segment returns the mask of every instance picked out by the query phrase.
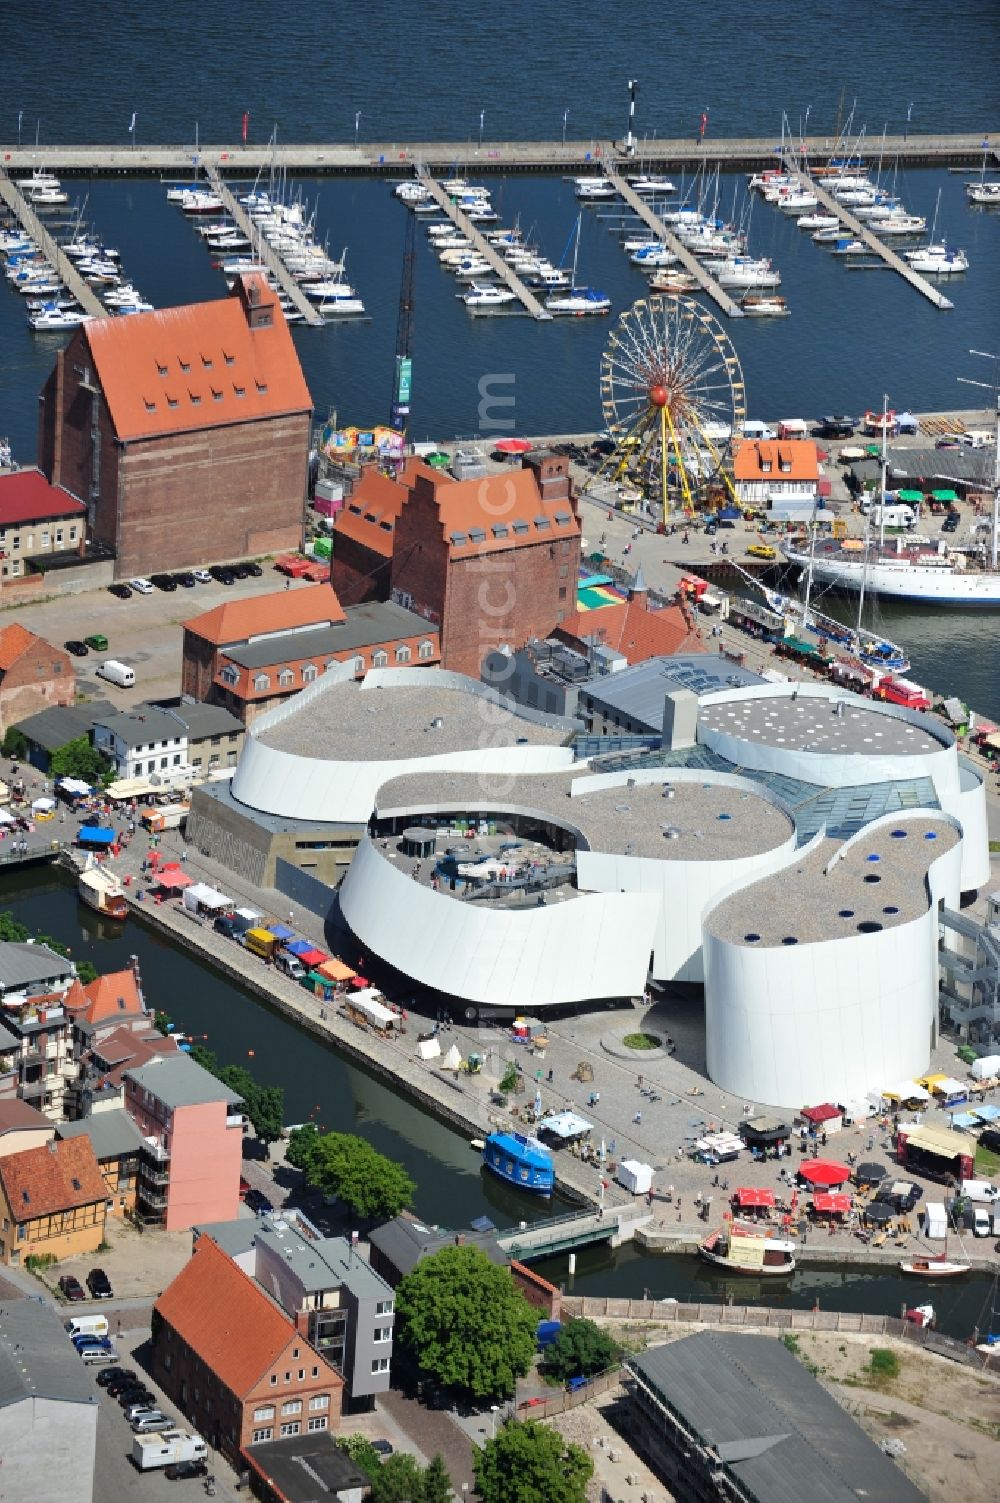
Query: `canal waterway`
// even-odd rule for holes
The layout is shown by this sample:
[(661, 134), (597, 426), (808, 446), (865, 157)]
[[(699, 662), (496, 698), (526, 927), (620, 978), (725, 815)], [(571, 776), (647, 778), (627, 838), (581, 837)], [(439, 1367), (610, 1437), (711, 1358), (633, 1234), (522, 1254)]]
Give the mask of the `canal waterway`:
[[(554, 1208), (519, 1194), (484, 1174), (465, 1137), (417, 1107), (404, 1096), (267, 1008), (261, 1000), (132, 916), (125, 927), (107, 922), (79, 903), (71, 877), (52, 867), (0, 875), (0, 906), (35, 931), (46, 932), (67, 945), (76, 960), (90, 959), (102, 972), (122, 967), (137, 955), (147, 1001), (217, 1053), (222, 1062), (243, 1064), (262, 1080), (284, 1086), (287, 1122), (312, 1120), (326, 1129), (361, 1133), (379, 1150), (403, 1164), (417, 1184), (415, 1210), (429, 1222), (458, 1228), (485, 1214), (501, 1229), (553, 1214)], [(819, 1300), (822, 1308), (898, 1314), (901, 1304), (930, 1297), (936, 1305), (942, 1330), (964, 1338), (988, 1310), (992, 1281), (982, 1273), (934, 1291), (899, 1280), (891, 1271), (808, 1264), (788, 1280), (729, 1280), (687, 1256), (654, 1257), (630, 1245), (616, 1251), (594, 1246), (578, 1253), (576, 1275), (570, 1278), (564, 1256), (536, 1264), (541, 1273), (578, 1294), (668, 1297), (699, 1302), (723, 1299), (810, 1308)]]

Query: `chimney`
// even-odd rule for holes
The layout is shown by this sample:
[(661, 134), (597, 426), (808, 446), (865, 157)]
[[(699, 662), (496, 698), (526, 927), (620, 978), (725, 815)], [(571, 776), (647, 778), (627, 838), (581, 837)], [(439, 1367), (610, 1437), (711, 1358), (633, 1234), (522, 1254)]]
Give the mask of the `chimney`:
[(454, 1242), (456, 1246), (463, 1246), (465, 1243), (465, 1236), (464, 1232), (459, 1232), (455, 1234)]
[(296, 1330), (299, 1334), (308, 1339), (309, 1335), (309, 1312), (304, 1310), (296, 1310), (294, 1317), (294, 1322)]
[(640, 562), (637, 568), (628, 592), (629, 600), (638, 604), (643, 608), (647, 608), (648, 600), (648, 588)]

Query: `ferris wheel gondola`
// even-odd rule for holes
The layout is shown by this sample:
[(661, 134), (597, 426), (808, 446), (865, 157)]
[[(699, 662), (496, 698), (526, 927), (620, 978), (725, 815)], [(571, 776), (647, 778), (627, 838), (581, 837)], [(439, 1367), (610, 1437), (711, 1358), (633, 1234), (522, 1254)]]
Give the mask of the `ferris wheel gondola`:
[(731, 452), (746, 416), (745, 389), (739, 357), (717, 318), (689, 297), (655, 296), (641, 299), (621, 314), (602, 356), (600, 388), (605, 426), (615, 447), (610, 462), (617, 479), (627, 479), (648, 495), (659, 495), (665, 521), (675, 504), (691, 514), (710, 488), (722, 484), (732, 495)]

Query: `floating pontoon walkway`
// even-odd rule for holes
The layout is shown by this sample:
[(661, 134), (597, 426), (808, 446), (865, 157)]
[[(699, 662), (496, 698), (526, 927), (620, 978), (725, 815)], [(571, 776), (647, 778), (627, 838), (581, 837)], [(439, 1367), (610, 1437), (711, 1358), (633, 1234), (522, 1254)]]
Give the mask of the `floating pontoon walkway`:
[(418, 179), (427, 189), (447, 217), (468, 240), (477, 253), (483, 257), (521, 303), (527, 313), (538, 321), (549, 321), (553, 316), (524, 284), (494, 247), (488, 242), (429, 172), (422, 162), (416, 169)]
[(304, 294), (278, 254), (252, 222), (242, 206), (224, 182), (217, 168), (206, 164), (204, 169), (213, 189), (221, 200), (229, 217), (233, 220), (250, 243), (250, 255), (256, 255), (266, 265), (283, 290), (309, 325), (316, 327), (325, 325), (324, 317)]
[(711, 275), (705, 267), (631, 187), (612, 164), (606, 161), (604, 165), (604, 174), (611, 181), (622, 198), (658, 239), (674, 253), (685, 268), (697, 281), (701, 290), (708, 294), (730, 318), (744, 318), (744, 311)]
[(835, 215), (842, 224), (888, 267), (895, 271), (939, 309), (950, 310), (955, 306), (948, 298), (911, 267), (908, 262), (894, 251), (826, 190), (818, 180), (798, 171), (792, 162), (786, 159), (786, 169), (801, 188), (814, 194), (828, 214)]
[(54, 269), (64, 287), (86, 313), (94, 317), (106, 317), (106, 310), (95, 293), (70, 260), (55, 242), (16, 184), (0, 169), (0, 195), (24, 230)]

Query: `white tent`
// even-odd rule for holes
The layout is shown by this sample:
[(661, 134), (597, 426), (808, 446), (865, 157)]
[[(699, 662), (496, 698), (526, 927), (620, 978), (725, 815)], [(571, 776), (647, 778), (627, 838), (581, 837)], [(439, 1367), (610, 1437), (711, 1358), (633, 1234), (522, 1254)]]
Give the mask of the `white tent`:
[(454, 1043), (442, 1060), (440, 1067), (451, 1070), (458, 1070), (462, 1062), (462, 1056), (457, 1046)]
[(437, 1038), (418, 1041), (417, 1050), (418, 1056), (421, 1060), (428, 1061), (432, 1059), (440, 1057), (441, 1053), (440, 1045)]
[(233, 906), (233, 900), (205, 883), (195, 883), (185, 889), (183, 896), (183, 906), (189, 911), (195, 913), (202, 909), (213, 913)]
[(16, 824), (16, 818), (4, 809), (0, 808), (0, 825)]
[(398, 1015), (385, 1005), (381, 993), (374, 988), (366, 988), (353, 992), (347, 999), (348, 1004), (362, 1013), (376, 1026), (386, 1030), (398, 1021)]
[(624, 1160), (620, 1162), (616, 1177), (620, 1184), (634, 1195), (645, 1195), (652, 1187), (653, 1170), (650, 1165), (634, 1160)]
[(54, 798), (42, 797), (33, 801), (32, 806), (32, 811), (37, 814), (44, 813), (48, 813), (55, 809), (56, 805)]
[(896, 1097), (902, 1102), (916, 1101), (923, 1102), (928, 1102), (932, 1099), (930, 1093), (913, 1080), (903, 1082), (883, 1093), (888, 1097)]
[(974, 1061), (970, 1067), (970, 1072), (973, 1078), (977, 1080), (988, 1079), (1000, 1075), (1000, 1055), (993, 1054), (983, 1057)]

